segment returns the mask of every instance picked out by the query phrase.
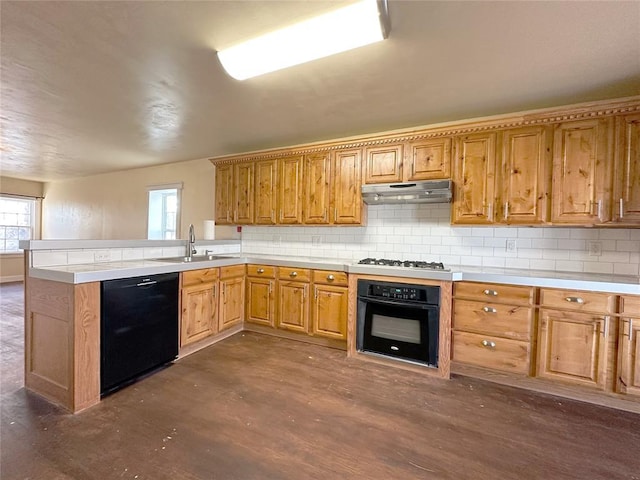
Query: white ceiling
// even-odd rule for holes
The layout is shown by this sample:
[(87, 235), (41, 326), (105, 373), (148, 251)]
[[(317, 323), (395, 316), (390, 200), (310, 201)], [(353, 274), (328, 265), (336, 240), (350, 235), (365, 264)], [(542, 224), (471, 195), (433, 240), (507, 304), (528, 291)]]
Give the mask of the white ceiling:
[(156, 164), (195, 159), (459, 119), (594, 100), (640, 94), (640, 1), (586, 2), (474, 2), (390, 1), (391, 33), (387, 41), (239, 83), (225, 74), (213, 51), (336, 6), (340, 2), (310, 1), (117, 1), (43, 2), (0, 1), (2, 71), (0, 81), (2, 176), (48, 181)]

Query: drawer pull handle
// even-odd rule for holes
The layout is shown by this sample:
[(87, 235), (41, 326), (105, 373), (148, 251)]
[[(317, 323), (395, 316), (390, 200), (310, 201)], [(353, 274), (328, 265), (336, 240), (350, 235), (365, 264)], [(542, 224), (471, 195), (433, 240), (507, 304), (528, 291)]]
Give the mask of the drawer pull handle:
[(328, 282), (329, 281), (331, 281), (335, 280), (335, 276), (333, 274), (329, 274), (327, 277)]
[(489, 348), (494, 348), (496, 347), (496, 343), (492, 341), (484, 340), (483, 339), (482, 344), (483, 346)]
[(496, 309), (491, 307), (485, 306), (484, 308), (483, 306), (483, 311), (487, 313), (497, 313), (497, 311)]
[(498, 292), (494, 290), (486, 289), (485, 289), (483, 293), (486, 295), (491, 296), (497, 296), (498, 294)]
[(264, 269), (263, 268), (259, 268), (258, 270), (257, 268), (257, 273), (260, 274), (264, 273)]
[(567, 302), (574, 303), (583, 304), (584, 302), (583, 298), (579, 297), (565, 297), (565, 299)]
[(294, 271), (290, 273), (290, 277), (297, 277), (298, 273), (295, 271)]

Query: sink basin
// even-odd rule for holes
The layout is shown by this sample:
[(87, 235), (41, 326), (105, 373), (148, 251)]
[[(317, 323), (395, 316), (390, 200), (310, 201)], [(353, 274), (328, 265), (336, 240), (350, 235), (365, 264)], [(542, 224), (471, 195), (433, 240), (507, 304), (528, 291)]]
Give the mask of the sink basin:
[(186, 256), (174, 257), (162, 258), (154, 259), (154, 261), (164, 262), (169, 263), (187, 263), (209, 261), (214, 260), (227, 259), (232, 258), (227, 256), (205, 255), (194, 255), (191, 257)]

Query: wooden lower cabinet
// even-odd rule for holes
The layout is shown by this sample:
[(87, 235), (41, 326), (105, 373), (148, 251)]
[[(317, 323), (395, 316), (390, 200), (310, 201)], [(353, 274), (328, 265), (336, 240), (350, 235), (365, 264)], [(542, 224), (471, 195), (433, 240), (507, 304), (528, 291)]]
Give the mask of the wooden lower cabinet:
[(286, 282), (280, 282), (278, 289), (279, 294), (278, 299), (278, 307), (277, 324), (278, 328), (299, 332), (307, 333), (309, 330), (309, 308), (310, 304), (309, 297), (309, 283), (284, 281)]
[(249, 265), (247, 268), (247, 289), (246, 320), (247, 322), (271, 327), (275, 327), (275, 279), (274, 277), (275, 267), (259, 265)]
[(623, 318), (621, 323), (619, 337), (619, 357), (618, 362), (619, 370), (617, 390), (621, 393), (638, 396), (640, 396), (640, 317), (636, 318)]
[(455, 361), (480, 366), (487, 368), (527, 375), (529, 373), (530, 343), (511, 339), (461, 331), (453, 333), (453, 357)]
[(189, 344), (207, 337), (217, 332), (217, 299), (216, 297), (217, 283), (208, 283), (206, 284), (188, 286), (182, 288), (181, 295), (182, 310), (181, 315), (180, 346), (183, 347)]
[(607, 358), (611, 317), (606, 315), (541, 308), (540, 313), (539, 353), (537, 375), (541, 377), (592, 386), (601, 389), (605, 388), (607, 376)]
[(241, 324), (244, 320), (245, 288), (245, 265), (237, 265), (228, 267), (221, 267), (220, 280), (220, 302), (218, 322), (218, 327), (219, 331), (229, 328), (235, 325)]
[(314, 298), (312, 308), (312, 334), (340, 340), (347, 340), (346, 324), (348, 307), (348, 288), (344, 287), (327, 285), (314, 285)]

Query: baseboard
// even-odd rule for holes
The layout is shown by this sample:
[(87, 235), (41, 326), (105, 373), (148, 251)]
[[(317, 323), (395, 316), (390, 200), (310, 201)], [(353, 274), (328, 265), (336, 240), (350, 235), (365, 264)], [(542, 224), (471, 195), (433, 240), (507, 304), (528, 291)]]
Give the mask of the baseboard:
[(12, 276), (1, 276), (0, 279), (0, 284), (2, 283), (19, 282), (23, 282), (24, 280), (24, 275), (14, 275)]

